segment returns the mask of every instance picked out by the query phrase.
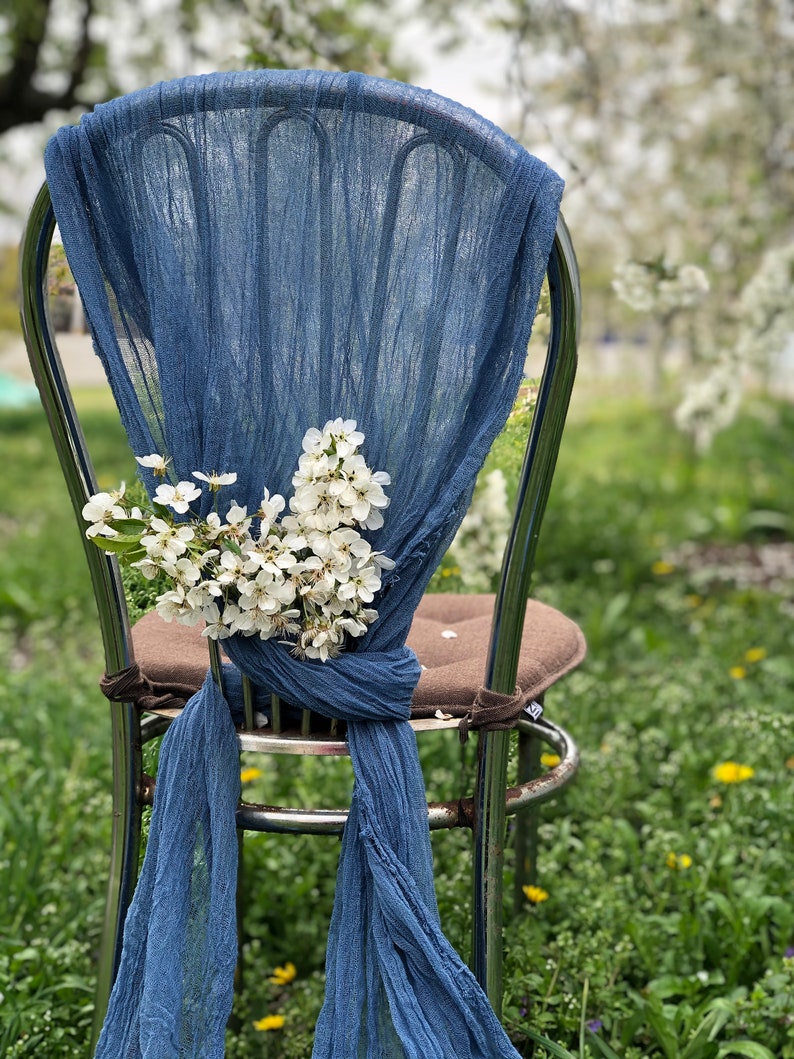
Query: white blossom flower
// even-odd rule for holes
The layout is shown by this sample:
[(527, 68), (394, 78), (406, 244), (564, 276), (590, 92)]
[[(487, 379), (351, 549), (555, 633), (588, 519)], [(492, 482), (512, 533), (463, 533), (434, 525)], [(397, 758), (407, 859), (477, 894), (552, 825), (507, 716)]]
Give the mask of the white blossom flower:
[(664, 314), (675, 310), (692, 308), (701, 302), (709, 289), (709, 281), (702, 269), (692, 264), (675, 265), (665, 261), (646, 262), (628, 261), (616, 267), (612, 287), (618, 297), (637, 312), (648, 313), (658, 311)]
[(190, 587), (186, 594), (186, 598), (190, 605), (194, 608), (202, 609), (206, 607), (216, 599), (222, 595), (223, 591), (222, 587), (218, 581), (213, 579), (202, 580)]
[(202, 631), (201, 635), (208, 638), (217, 640), (226, 638), (232, 635), (232, 631), (228, 624), (224, 621), (225, 615), (222, 615), (218, 606), (213, 600), (200, 608), (201, 617), (205, 620), (206, 624)]
[(381, 581), (374, 565), (364, 565), (351, 571), (349, 577), (338, 589), (338, 594), (341, 599), (356, 599), (366, 603), (373, 602), (374, 594), (381, 589)]
[(127, 517), (125, 510), (117, 503), (123, 497), (123, 485), (121, 490), (112, 493), (102, 492), (92, 495), (82, 509), (82, 517), (87, 521), (92, 523), (86, 531), (86, 536), (90, 538), (99, 535), (110, 537), (117, 535), (117, 531), (108, 524), (115, 519), (123, 519)]
[(225, 473), (217, 473), (213, 471), (209, 476), (201, 472), (195, 471), (191, 475), (200, 480), (208, 483), (211, 492), (218, 492), (222, 487), (237, 483), (237, 475), (235, 472)]
[(332, 622), (323, 622), (312, 628), (305, 630), (300, 636), (296, 646), (300, 656), (307, 658), (325, 661), (329, 658), (338, 657), (340, 652), (343, 639), (342, 630), (336, 629)]
[(160, 565), (148, 556), (140, 561), (132, 562), (130, 566), (139, 569), (142, 576), (148, 580), (152, 580), (157, 577), (160, 572)]
[(263, 497), (256, 515), (260, 520), (260, 535), (264, 536), (268, 534), (272, 525), (276, 520), (281, 511), (284, 509), (286, 503), (284, 497), (279, 494), (275, 494), (271, 497), (268, 490), (265, 488)]
[(245, 560), (243, 556), (229, 550), (223, 551), (218, 564), (219, 568), (216, 573), (217, 580), (223, 585), (229, 585), (237, 583), (243, 575)]
[(274, 614), (279, 610), (278, 589), (278, 583), (270, 572), (262, 570), (253, 579), (247, 580), (243, 579), (238, 584), (240, 595), (240, 607), (244, 610), (258, 609), (267, 614)]
[(323, 445), (326, 449), (332, 446), (336, 454), (343, 459), (353, 453), (365, 440), (364, 434), (356, 429), (357, 425), (356, 420), (344, 420), (338, 418), (326, 423), (323, 429), (323, 440), (330, 436), (331, 445)]
[(151, 469), (156, 477), (164, 477), (167, 472), (167, 465), (170, 460), (158, 454), (154, 453), (146, 456), (135, 457), (137, 463), (143, 467)]
[(293, 636), (297, 634), (301, 631), (300, 619), (302, 616), (300, 610), (294, 607), (290, 607), (272, 616), (272, 622), (274, 634)]
[(179, 514), (184, 514), (188, 512), (190, 503), (201, 495), (201, 490), (192, 483), (185, 481), (181, 481), (175, 486), (165, 484), (157, 487), (154, 499), (159, 504), (170, 507)]
[(247, 513), (247, 508), (238, 505), (235, 501), (227, 512), (226, 518), (232, 535), (238, 540), (246, 535), (251, 525), (252, 519)]
[(156, 611), (163, 620), (170, 622), (174, 620), (181, 624), (190, 625), (196, 625), (201, 619), (201, 610), (194, 609), (187, 600), (184, 587), (180, 585), (156, 597)]
[(181, 586), (188, 587), (193, 585), (201, 579), (201, 571), (198, 566), (189, 559), (182, 557), (173, 562), (163, 562), (161, 568), (174, 583)]
[(171, 525), (164, 520), (156, 516), (150, 519), (149, 527), (154, 532), (142, 536), (140, 542), (146, 551), (149, 559), (164, 562), (175, 562), (187, 549), (187, 542), (194, 539), (194, 530), (188, 525)]
[(247, 574), (254, 573), (261, 569), (268, 571), (275, 575), (280, 576), (297, 562), (296, 556), (289, 548), (285, 546), (283, 540), (274, 534), (270, 534), (264, 541), (250, 543), (244, 550), (245, 561), (243, 567), (243, 572)]
[(319, 480), (324, 480), (334, 473), (339, 464), (339, 457), (335, 455), (330, 455), (319, 449), (305, 453), (300, 457), (297, 470), (293, 476), (292, 483), (294, 487)]
[(302, 447), (305, 453), (319, 453), (329, 446), (323, 444), (323, 432), (315, 427), (310, 427), (306, 432), (302, 440)]

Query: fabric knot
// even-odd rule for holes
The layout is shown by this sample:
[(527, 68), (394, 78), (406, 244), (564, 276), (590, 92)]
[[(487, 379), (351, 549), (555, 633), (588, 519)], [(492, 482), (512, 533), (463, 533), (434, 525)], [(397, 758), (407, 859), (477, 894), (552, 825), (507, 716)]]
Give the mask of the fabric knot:
[(479, 689), (469, 712), (460, 719), (459, 727), (460, 741), (462, 745), (467, 742), (470, 729), (489, 730), (508, 730), (515, 726), (524, 705), (523, 693), (517, 685), (512, 696), (491, 691), (483, 687)]
[(173, 683), (168, 685), (150, 680), (140, 669), (137, 663), (133, 663), (124, 669), (112, 674), (104, 674), (99, 683), (100, 688), (105, 697), (114, 702), (132, 702), (141, 711), (169, 708), (180, 709), (193, 696), (195, 689), (187, 685)]

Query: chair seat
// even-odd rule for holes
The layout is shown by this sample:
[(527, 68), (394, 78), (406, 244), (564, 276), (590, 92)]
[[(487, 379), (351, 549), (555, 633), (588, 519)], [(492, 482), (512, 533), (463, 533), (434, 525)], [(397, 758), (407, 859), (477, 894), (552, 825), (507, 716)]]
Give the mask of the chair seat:
[[(494, 595), (427, 594), (417, 608), (407, 642), (415, 652), (423, 670), (413, 699), (412, 718), (430, 718), (438, 711), (460, 717), (470, 709), (478, 689), (483, 685), (494, 602)], [(581, 662), (586, 652), (584, 637), (576, 624), (553, 607), (531, 600), (527, 603), (517, 680), (526, 705)], [(167, 685), (172, 683), (200, 688), (209, 666), (207, 642), (201, 635), (201, 626), (191, 627), (165, 622), (153, 611), (136, 623), (132, 632), (136, 661), (148, 679)]]

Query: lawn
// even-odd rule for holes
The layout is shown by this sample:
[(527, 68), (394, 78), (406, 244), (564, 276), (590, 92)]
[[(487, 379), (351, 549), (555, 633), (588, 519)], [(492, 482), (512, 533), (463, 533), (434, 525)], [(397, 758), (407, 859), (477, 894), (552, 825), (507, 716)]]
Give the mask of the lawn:
[[(542, 810), (539, 883), (548, 898), (507, 908), (505, 1023), (522, 1054), (537, 1056), (790, 1059), (794, 1056), (794, 957), (792, 805), (794, 754), (792, 619), (794, 615), (794, 408), (756, 399), (698, 462), (661, 412), (635, 397), (586, 403), (575, 412), (566, 434), (540, 549), (534, 593), (577, 619), (590, 641), (589, 659), (547, 701), (548, 714), (571, 730), (583, 751), (577, 783)], [(104, 704), (95, 682), (102, 664), (80, 544), (41, 411), (4, 412), (0, 440), (4, 487), (0, 499), (0, 739), (3, 797), (0, 807), (0, 1056), (84, 1056), (92, 1010), (93, 966), (100, 926), (109, 838), (109, 735)], [(307, 1057), (321, 996), (324, 943), (339, 843), (332, 839), (252, 835), (247, 843), (245, 980), (236, 1013), (242, 1028), (229, 1043), (229, 1057)], [(445, 930), (462, 952), (467, 948), (469, 901), (467, 836), (459, 832), (434, 835), (438, 894)], [(351, 782), (348, 763), (311, 759), (296, 774), (262, 775), (249, 782), (254, 798), (344, 804)], [(104, 398), (84, 393), (81, 400), (102, 486), (133, 476), (131, 460)], [(461, 750), (449, 739), (424, 744), (425, 777), (435, 797), (457, 789)], [(524, 422), (518, 416), (501, 438), (490, 463), (514, 483)], [(256, 1029), (253, 1023), (269, 1015), (284, 1016), (280, 1029)], [(532, 1043), (539, 1032), (558, 1045)], [(289, 961), (297, 971), (274, 976)], [(510, 845), (506, 893), (511, 894)]]

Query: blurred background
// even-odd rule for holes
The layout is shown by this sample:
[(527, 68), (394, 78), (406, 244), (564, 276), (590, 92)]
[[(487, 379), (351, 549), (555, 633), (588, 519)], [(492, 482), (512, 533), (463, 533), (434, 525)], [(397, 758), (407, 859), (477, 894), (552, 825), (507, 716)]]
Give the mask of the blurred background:
[[(9, 350), (16, 330), (15, 253), (22, 219), (40, 179), (42, 147), (51, 131), (102, 100), (167, 77), (254, 65), (354, 69), (416, 82), (471, 106), (507, 129), (566, 177), (565, 212), (574, 233), (586, 290), (585, 338), (592, 347), (585, 362), (616, 378), (644, 380), (655, 393), (667, 372), (678, 375), (672, 394), (678, 424), (702, 449), (733, 416), (748, 382), (790, 395), (794, 362), (790, 288), (794, 183), (794, 18), (789, 0), (687, 2), (683, 0), (494, 0), (487, 2), (436, 0), (308, 0), (4, 0), (0, 23), (0, 372), (20, 377), (18, 351)], [(62, 324), (79, 330), (79, 313)]]

